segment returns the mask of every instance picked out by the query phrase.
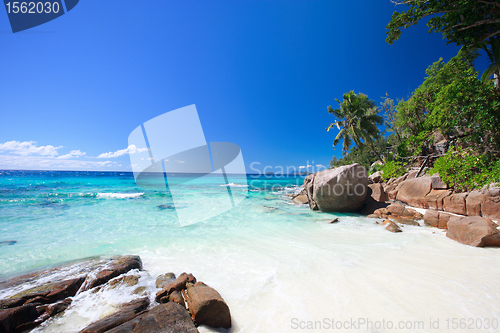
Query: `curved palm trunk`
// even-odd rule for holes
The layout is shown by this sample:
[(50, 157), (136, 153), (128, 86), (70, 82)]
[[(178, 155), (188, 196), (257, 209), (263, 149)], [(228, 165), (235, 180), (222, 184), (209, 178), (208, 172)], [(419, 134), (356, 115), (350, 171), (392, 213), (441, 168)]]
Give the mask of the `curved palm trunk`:
[(380, 162), (383, 163), (383, 161), (380, 155), (375, 149), (372, 143), (370, 141), (369, 146), (373, 152), (377, 157)]

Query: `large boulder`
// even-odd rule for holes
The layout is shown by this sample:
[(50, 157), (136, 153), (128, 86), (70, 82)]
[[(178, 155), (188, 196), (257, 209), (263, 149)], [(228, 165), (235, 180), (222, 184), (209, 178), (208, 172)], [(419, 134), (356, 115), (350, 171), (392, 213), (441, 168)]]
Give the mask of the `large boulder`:
[(464, 244), (477, 247), (494, 246), (500, 246), (500, 233), (495, 223), (488, 219), (476, 216), (472, 217), (462, 217), (454, 216), (449, 219), (447, 226), (448, 226), (447, 236), (452, 239)]
[(372, 184), (368, 185), (367, 194), (365, 200), (365, 204), (367, 204), (371, 202), (384, 202), (388, 200), (387, 194), (384, 190), (383, 186), (379, 183), (374, 183), (376, 184)]
[(149, 304), (149, 297), (144, 297), (132, 301), (121, 306), (118, 311), (103, 318), (89, 325), (79, 332), (82, 333), (102, 333), (114, 328), (127, 322), (135, 318), (139, 313), (147, 308)]
[(216, 328), (220, 327), (225, 328), (231, 328), (231, 317), (229, 308), (219, 293), (214, 289), (206, 285), (202, 282), (198, 282), (194, 285), (190, 283), (187, 286), (186, 300), (193, 319), (198, 325), (207, 325)]
[(429, 208), (428, 197), (432, 190), (441, 190), (446, 187), (439, 176), (426, 176), (412, 179), (407, 179), (400, 184), (399, 187), (392, 191), (397, 191), (395, 198), (390, 198), (393, 196), (391, 192), (388, 192), (390, 199), (395, 199), (403, 202), (411, 206), (422, 208)]
[(487, 199), (485, 195), (480, 191), (471, 191), (467, 196), (465, 200), (466, 210), (467, 215), (470, 216), (481, 216), (481, 208), (482, 204), (484, 204)]
[(443, 209), (444, 211), (456, 214), (465, 215), (467, 214), (466, 205), (466, 200), (468, 193), (456, 193), (451, 195), (444, 198), (443, 203)]
[(11, 296), (8, 299), (0, 301), (1, 307), (7, 308), (24, 304), (49, 304), (65, 298), (75, 296), (85, 279), (84, 277), (77, 278), (53, 283), (47, 283), (33, 288), (27, 289)]
[(419, 170), (410, 170), (409, 172), (408, 170), (407, 180), (416, 178), (416, 177), (419, 172)]
[(411, 206), (423, 208), (428, 208), (425, 199), (424, 199), (427, 194), (429, 194), (432, 188), (431, 186), (432, 182), (431, 177), (420, 177), (422, 178), (417, 178), (406, 180), (402, 183), (397, 193), (396, 199), (405, 203)]
[(428, 208), (436, 210), (443, 210), (443, 206), (444, 198), (451, 195), (453, 191), (447, 190), (438, 190), (432, 189), (429, 194), (426, 195), (424, 199), (428, 207)]
[(401, 183), (402, 182), (407, 179), (408, 175), (408, 173), (407, 173), (402, 176), (396, 178), (392, 178), (387, 181), (387, 185), (389, 185), (396, 184), (396, 185)]
[(484, 191), (486, 198), (485, 202), (481, 206), (481, 216), (499, 221), (500, 221), (500, 188), (497, 187), (490, 188)]
[(326, 212), (350, 212), (359, 210), (363, 205), (367, 192), (368, 179), (365, 168), (357, 164), (348, 165), (333, 169), (324, 170), (305, 177), (304, 184), (310, 208), (314, 210), (320, 210)]
[(447, 229), (447, 225), (449, 220), (453, 215), (448, 214), (443, 212), (437, 212), (439, 211), (429, 209), (425, 212), (424, 219), (424, 223), (427, 225), (435, 227), (442, 229)]
[(22, 306), (12, 308), (0, 310), (0, 332), (22, 332), (26, 329), (34, 327), (28, 327), (39, 315), (36, 309), (36, 305), (26, 305)]
[[(155, 307), (141, 317), (140, 321), (136, 324), (131, 332), (136, 333), (197, 333), (199, 332), (196, 327), (185, 308), (174, 302), (168, 302), (170, 303), (161, 304)], [(125, 332), (116, 330), (116, 331), (112, 333)]]
[(114, 258), (110, 263), (97, 273), (95, 277), (86, 283), (85, 289), (89, 288), (89, 289), (103, 284), (116, 277), (129, 271), (133, 269), (142, 269), (142, 262), (139, 256), (121, 256), (123, 257)]

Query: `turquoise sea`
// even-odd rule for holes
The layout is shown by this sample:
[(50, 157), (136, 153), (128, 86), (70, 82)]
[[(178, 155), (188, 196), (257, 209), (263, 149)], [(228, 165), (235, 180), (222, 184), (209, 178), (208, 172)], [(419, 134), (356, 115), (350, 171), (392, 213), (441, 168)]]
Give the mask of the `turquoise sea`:
[[(460, 318), (494, 322), (500, 320), (500, 250), (492, 248), (483, 249), (466, 246), (448, 239), (443, 231), (427, 227), (406, 226), (403, 233), (393, 235), (371, 219), (355, 214), (333, 214), (313, 212), (305, 205), (294, 205), (288, 196), (300, 190), (303, 177), (255, 176), (250, 175), (231, 177), (231, 191), (245, 196), (244, 200), (232, 209), (198, 223), (180, 226), (170, 193), (140, 188), (136, 185), (132, 174), (124, 172), (64, 172), (0, 170), (0, 280), (35, 270), (86, 257), (134, 254), (141, 256), (146, 272), (140, 274), (142, 283), (155, 295), (154, 280), (158, 274), (172, 271), (176, 273), (191, 272), (200, 280), (216, 288), (229, 304), (233, 318), (233, 332), (425, 332), (471, 332), (466, 329), (447, 327), (447, 319)], [(117, 293), (98, 301), (91, 295), (79, 295), (65, 315), (49, 322), (38, 330), (46, 332), (76, 332), (107, 308), (110, 312), (117, 304)], [(227, 185), (218, 177), (204, 177), (186, 184), (182, 189), (182, 200), (196, 204), (193, 214), (202, 216), (212, 209), (206, 199), (227, 192)], [(372, 321), (372, 327), (364, 326), (332, 328), (335, 323), (362, 319)], [(400, 329), (376, 326), (383, 321), (407, 325)], [(497, 332), (498, 328), (484, 326), (479, 332)], [(337, 216), (341, 221), (332, 225), (328, 222)]]

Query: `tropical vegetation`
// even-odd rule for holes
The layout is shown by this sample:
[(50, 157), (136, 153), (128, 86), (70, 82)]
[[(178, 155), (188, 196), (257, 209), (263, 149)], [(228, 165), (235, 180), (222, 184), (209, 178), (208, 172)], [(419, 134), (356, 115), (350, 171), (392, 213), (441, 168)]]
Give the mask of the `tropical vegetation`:
[[(339, 131), (333, 143), (334, 148), (342, 141), (343, 158), (331, 160), (331, 167), (358, 162), (373, 171), (381, 171), (385, 179), (401, 175), (407, 168), (427, 166), (430, 173), (438, 173), (446, 183), (458, 191), (469, 190), (500, 181), (500, 88), (498, 83), (500, 68), (500, 2), (472, 0), (410, 0), (402, 1), (390, 0), (397, 4), (406, 4), (405, 11), (394, 13), (387, 27), (387, 41), (391, 44), (401, 36), (402, 30), (425, 18), (429, 18), (430, 32), (442, 32), (448, 42), (458, 44), (461, 48), (457, 55), (447, 62), (440, 59), (427, 68), (425, 81), (407, 98), (395, 101), (386, 95), (379, 108), (365, 95), (346, 92), (338, 110), (328, 106), (328, 111), (339, 119), (330, 125), (327, 130), (337, 127)], [(473, 67), (481, 49), (485, 51), (490, 60), (490, 65), (482, 74)], [(376, 160), (383, 161), (383, 165), (370, 168)], [(382, 132), (378, 126), (383, 122), (385, 126)]]

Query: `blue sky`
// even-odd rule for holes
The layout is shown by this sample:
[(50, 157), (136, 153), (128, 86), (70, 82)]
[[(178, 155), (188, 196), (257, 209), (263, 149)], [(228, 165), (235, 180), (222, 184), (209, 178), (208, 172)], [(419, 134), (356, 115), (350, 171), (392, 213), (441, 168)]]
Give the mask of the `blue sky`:
[(324, 130), (335, 119), (327, 113), (327, 107), (349, 90), (365, 93), (379, 104), (386, 91), (393, 98), (405, 98), (424, 80), (426, 68), (441, 57), (448, 60), (458, 52), (457, 46), (447, 44), (440, 34), (429, 34), (423, 23), (404, 31), (401, 39), (391, 46), (385, 42), (385, 27), (396, 7), (388, 0), (332, 1), (259, 0), (245, 1), (173, 1), (83, 0), (70, 12), (53, 21), (23, 32), (12, 34), (5, 9), (0, 11), (0, 42), (2, 46), (0, 71), (0, 169), (130, 170), (128, 135), (139, 125), (168, 111), (196, 104), (207, 142), (226, 141), (240, 145), (248, 173), (268, 166), (328, 165), (333, 155), (341, 156), (341, 147), (332, 150), (332, 141), (337, 133)]

